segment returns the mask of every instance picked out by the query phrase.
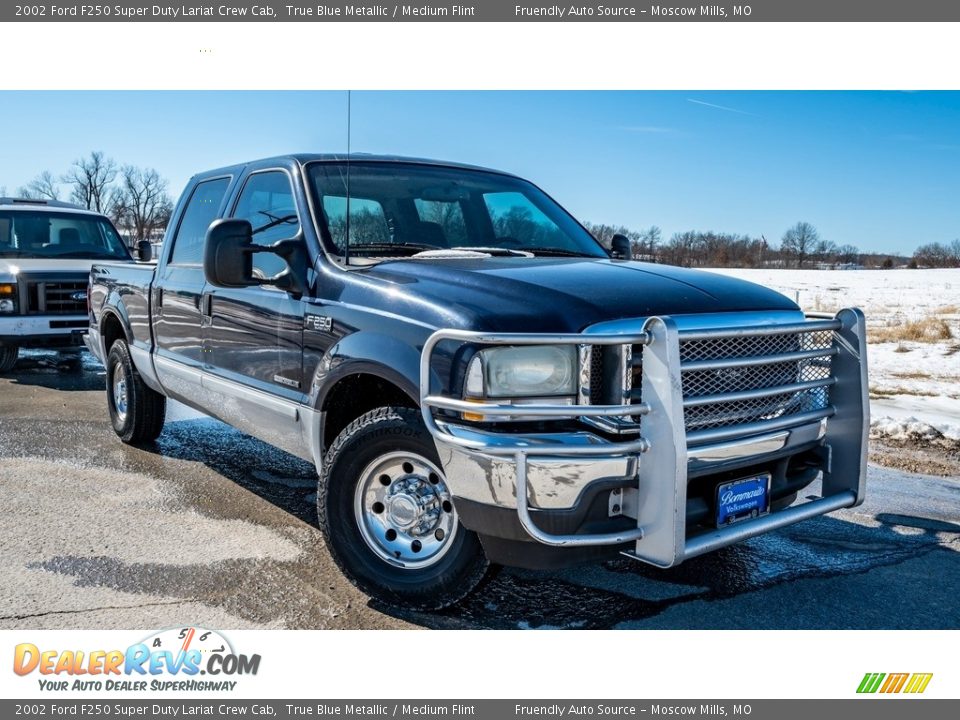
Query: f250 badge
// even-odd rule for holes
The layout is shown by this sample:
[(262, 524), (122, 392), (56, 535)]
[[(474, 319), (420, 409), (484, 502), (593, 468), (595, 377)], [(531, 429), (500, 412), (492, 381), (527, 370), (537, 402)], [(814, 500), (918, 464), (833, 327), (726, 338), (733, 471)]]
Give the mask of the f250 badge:
[(307, 313), (305, 316), (305, 329), (323, 332), (330, 332), (332, 328), (332, 318), (325, 316)]

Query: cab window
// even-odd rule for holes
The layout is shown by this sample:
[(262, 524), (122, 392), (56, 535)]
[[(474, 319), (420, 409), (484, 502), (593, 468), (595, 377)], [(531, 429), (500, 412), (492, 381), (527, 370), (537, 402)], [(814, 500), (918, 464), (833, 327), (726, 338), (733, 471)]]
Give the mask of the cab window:
[[(255, 244), (268, 245), (295, 237), (301, 232), (291, 180), (285, 172), (277, 170), (255, 173), (246, 180), (232, 217), (249, 220), (253, 229)], [(274, 277), (288, 268), (283, 259), (270, 253), (258, 253), (253, 256), (254, 276), (262, 278)]]

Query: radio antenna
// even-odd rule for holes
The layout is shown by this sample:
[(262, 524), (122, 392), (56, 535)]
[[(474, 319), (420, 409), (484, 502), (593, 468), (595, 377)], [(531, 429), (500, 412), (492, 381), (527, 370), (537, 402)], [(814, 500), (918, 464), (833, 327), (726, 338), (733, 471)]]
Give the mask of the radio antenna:
[(347, 167), (346, 178), (346, 231), (344, 253), (344, 262), (345, 266), (349, 266), (350, 258), (350, 211), (351, 189), (351, 141), (352, 119), (351, 110), (352, 92), (349, 88), (347, 91), (347, 154), (346, 163)]

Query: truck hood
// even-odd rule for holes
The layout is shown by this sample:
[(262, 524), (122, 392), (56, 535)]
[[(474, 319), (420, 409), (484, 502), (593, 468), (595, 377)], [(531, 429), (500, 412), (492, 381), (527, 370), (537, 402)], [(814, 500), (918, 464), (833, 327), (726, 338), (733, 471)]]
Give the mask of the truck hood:
[(0, 258), (0, 277), (4, 276), (25, 275), (43, 273), (89, 274), (92, 265), (103, 260), (85, 259), (49, 259), (27, 258)]
[[(575, 333), (594, 323), (625, 318), (668, 315), (780, 310), (797, 311), (797, 306), (785, 296), (762, 286), (714, 273), (638, 262), (582, 258), (488, 258), (484, 259), (410, 260), (384, 262), (364, 274), (392, 285), (390, 309), (437, 324), (449, 323), (456, 317), (460, 326), (492, 331), (541, 330)], [(422, 316), (431, 304), (442, 316), (442, 321)]]

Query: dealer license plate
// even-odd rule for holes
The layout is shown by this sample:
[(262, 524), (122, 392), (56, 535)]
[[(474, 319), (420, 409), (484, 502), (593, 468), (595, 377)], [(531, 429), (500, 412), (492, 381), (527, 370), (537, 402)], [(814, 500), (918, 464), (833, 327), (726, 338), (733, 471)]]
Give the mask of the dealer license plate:
[(769, 513), (769, 489), (771, 476), (766, 474), (731, 481), (720, 485), (717, 491), (717, 526), (728, 525), (741, 520), (757, 517)]

